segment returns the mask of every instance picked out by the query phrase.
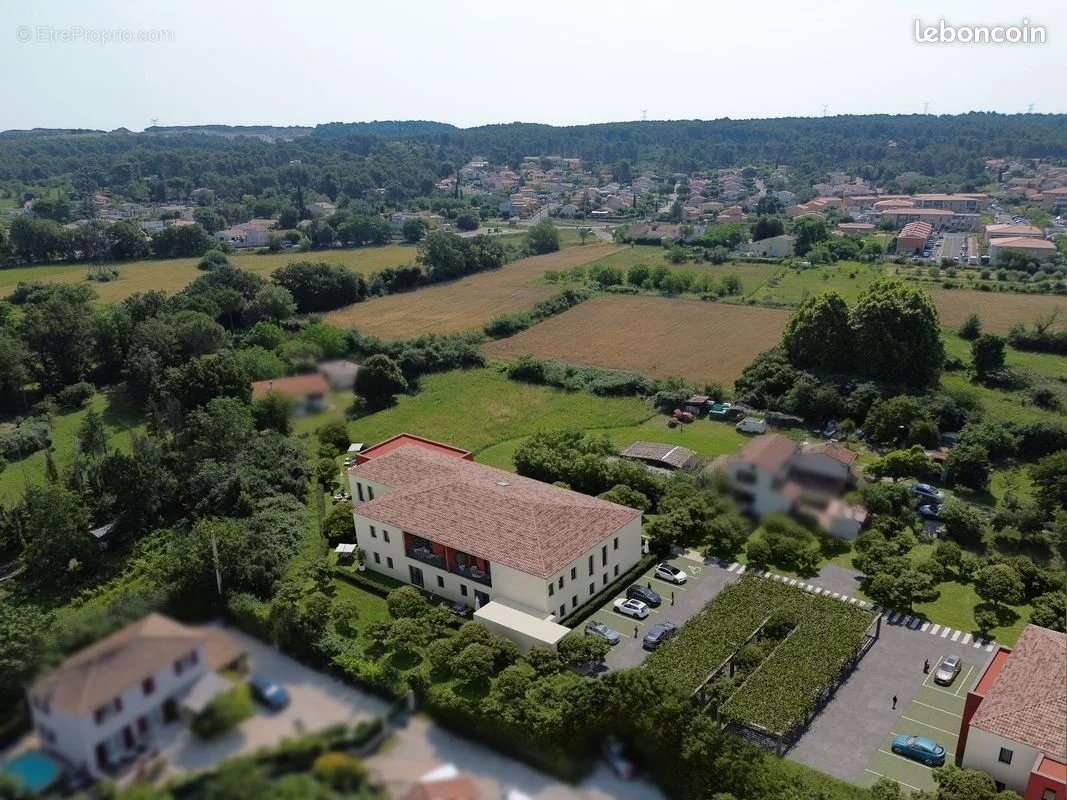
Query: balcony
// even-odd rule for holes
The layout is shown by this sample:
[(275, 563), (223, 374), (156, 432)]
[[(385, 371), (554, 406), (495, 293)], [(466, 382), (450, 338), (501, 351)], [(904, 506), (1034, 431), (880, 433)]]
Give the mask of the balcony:
[(486, 560), (412, 534), (404, 533), (405, 554), (413, 560), (462, 577), (473, 582), (492, 587), (491, 564)]

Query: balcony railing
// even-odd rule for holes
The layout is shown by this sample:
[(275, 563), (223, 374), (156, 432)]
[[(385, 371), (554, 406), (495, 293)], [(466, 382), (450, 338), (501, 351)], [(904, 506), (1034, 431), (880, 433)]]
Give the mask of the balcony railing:
[(436, 553), (430, 548), (416, 545), (406, 549), (406, 553), (408, 557), (420, 562), (443, 570), (447, 569), (446, 560), (444, 554)]
[(460, 576), (471, 581), (487, 586), (492, 586), (491, 566), (489, 562), (451, 548), (435, 544), (429, 540), (405, 533), (405, 553), (411, 559)]
[(469, 565), (455, 564), (449, 571), (473, 581), (486, 586), (492, 586), (491, 572), (491, 568), (487, 561), (484, 570), (473, 564)]

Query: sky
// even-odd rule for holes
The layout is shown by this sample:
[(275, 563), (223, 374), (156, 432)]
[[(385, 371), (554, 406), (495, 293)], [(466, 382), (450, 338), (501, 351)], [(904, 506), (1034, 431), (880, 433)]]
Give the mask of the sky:
[[(0, 129), (42, 127), (140, 130), (150, 125), (243, 124), (297, 125), (391, 119), (429, 119), (463, 126), (520, 121), (562, 125), (638, 119), (709, 119), (880, 113), (961, 113), (971, 110), (1067, 112), (1067, 4), (1061, 0), (1030, 0), (1028, 5), (988, 1), (852, 0), (738, 2), (734, 0), (552, 0), (512, 2), (474, 0), (392, 1), (160, 0), (156, 2), (39, 0), (31, 4), (5, 0), (0, 10), (0, 71), (5, 77), (0, 110)], [(943, 19), (946, 25), (1031, 25), (1045, 28), (1044, 44), (968, 44), (916, 41), (915, 24), (936, 25)], [(116, 41), (116, 31), (127, 37), (148, 37), (149, 41)]]

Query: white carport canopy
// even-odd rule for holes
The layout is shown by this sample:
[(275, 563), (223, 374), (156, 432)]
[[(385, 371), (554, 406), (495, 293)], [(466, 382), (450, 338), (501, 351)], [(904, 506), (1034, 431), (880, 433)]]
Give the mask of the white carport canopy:
[(560, 639), (569, 633), (570, 629), (500, 600), (494, 600), (474, 611), (474, 618), (491, 630), (516, 642), (524, 652), (534, 646), (543, 646), (555, 648)]

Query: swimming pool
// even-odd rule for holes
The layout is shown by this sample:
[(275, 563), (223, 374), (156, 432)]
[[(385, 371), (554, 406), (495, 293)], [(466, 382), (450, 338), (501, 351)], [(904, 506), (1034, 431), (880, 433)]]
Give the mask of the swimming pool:
[(32, 792), (42, 792), (56, 783), (62, 774), (62, 768), (53, 758), (41, 751), (27, 751), (13, 759), (3, 766), (2, 773), (11, 777), (22, 787)]

